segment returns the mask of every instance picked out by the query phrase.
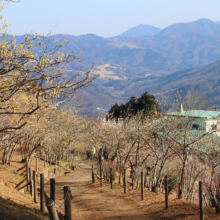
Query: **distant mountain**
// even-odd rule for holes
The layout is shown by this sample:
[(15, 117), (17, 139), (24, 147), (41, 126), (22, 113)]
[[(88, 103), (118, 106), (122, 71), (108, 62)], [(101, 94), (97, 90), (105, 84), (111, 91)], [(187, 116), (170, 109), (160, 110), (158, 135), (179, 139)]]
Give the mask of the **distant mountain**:
[(170, 101), (174, 97), (174, 93), (178, 91), (184, 95), (189, 89), (193, 88), (197, 89), (210, 99), (210, 104), (212, 105), (216, 104), (219, 105), (220, 95), (220, 60), (216, 61), (216, 62), (203, 66), (196, 68), (183, 71), (178, 71), (163, 77), (151, 80), (144, 79), (139, 81), (135, 84), (132, 85), (127, 89), (133, 91), (134, 95), (136, 93), (138, 94), (142, 92), (147, 91), (156, 95), (157, 96), (166, 96)]
[(174, 24), (164, 29), (160, 32), (160, 36), (164, 36), (175, 37), (180, 34), (189, 33), (198, 33), (206, 36), (210, 36), (219, 37), (220, 39), (220, 27), (219, 23), (214, 22), (208, 19), (203, 18), (192, 22), (186, 23), (182, 23)]
[(219, 21), (214, 22), (220, 24), (220, 21)]
[(154, 26), (141, 24), (139, 26), (135, 27), (132, 28), (119, 35), (119, 36), (128, 37), (139, 37), (153, 35), (158, 34), (161, 30), (161, 29)]
[[(215, 23), (207, 19), (201, 19), (196, 21), (188, 23), (182, 24), (175, 24), (168, 27), (164, 29), (154, 36), (140, 37), (131, 38), (117, 37), (113, 40), (118, 44), (123, 44), (128, 43), (136, 47), (144, 49), (150, 49), (154, 51), (160, 52), (172, 58), (169, 60), (175, 65), (170, 65), (170, 72), (174, 72), (183, 69), (187, 69), (195, 67), (200, 65), (204, 65), (215, 61), (220, 59), (220, 24)], [(175, 63), (173, 59), (176, 59)]]
[[(100, 78), (93, 83), (90, 87), (86, 88), (86, 92), (80, 104), (70, 103), (78, 108), (81, 112), (86, 114), (90, 111), (96, 111), (97, 108), (104, 110), (108, 108), (116, 102), (126, 102), (130, 96), (140, 96), (143, 92), (147, 91), (156, 95), (166, 95), (171, 98), (174, 92), (178, 90), (185, 92), (192, 87), (203, 90), (205, 94), (211, 98), (211, 103), (216, 103), (219, 99), (218, 91), (220, 90), (220, 24), (207, 19), (201, 19), (194, 22), (175, 24), (157, 32), (142, 32), (141, 30), (148, 30), (149, 26), (142, 25), (138, 26), (139, 32), (132, 28), (126, 36), (119, 36), (112, 38), (105, 38), (91, 34), (76, 36), (59, 34), (51, 36), (52, 41), (57, 40), (63, 41), (65, 39), (69, 41), (66, 47), (61, 50), (77, 51), (82, 59), (80, 59), (68, 65), (67, 70), (67, 75), (72, 76), (74, 70), (86, 71), (94, 65), (93, 71), (100, 74)], [(16, 37), (19, 43), (24, 37), (23, 36)], [(133, 31), (138, 34), (136, 37), (131, 32)]]

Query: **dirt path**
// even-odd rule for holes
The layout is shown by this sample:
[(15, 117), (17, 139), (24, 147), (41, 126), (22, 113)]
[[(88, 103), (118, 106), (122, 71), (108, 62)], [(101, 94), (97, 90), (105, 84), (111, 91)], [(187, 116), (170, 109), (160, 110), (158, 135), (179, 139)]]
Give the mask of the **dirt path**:
[[(76, 157), (75, 162), (80, 168), (65, 175), (56, 178), (56, 203), (61, 204), (64, 200), (63, 186), (70, 186), (73, 197), (72, 203), (72, 219), (81, 220), (98, 220), (96, 219), (105, 220), (163, 220), (167, 219), (171, 220), (195, 220), (199, 219), (199, 209), (198, 204), (192, 203), (188, 203), (184, 201), (175, 199), (175, 196), (171, 195), (169, 197), (169, 209), (165, 210), (164, 197), (164, 193), (155, 193), (145, 190), (144, 200), (141, 200), (140, 195), (140, 189), (134, 190), (129, 186), (127, 195), (123, 193), (123, 188), (119, 186), (119, 184), (114, 183), (114, 189), (111, 190), (109, 182), (105, 182), (103, 186), (101, 187), (98, 181), (94, 184), (91, 183), (91, 166), (93, 162)], [(213, 214), (215, 213), (213, 209), (209, 207), (205, 207), (205, 219), (219, 220), (220, 216)], [(46, 191), (49, 192), (49, 181), (46, 185)], [(62, 209), (57, 209), (64, 213), (64, 206), (62, 206)]]
[[(91, 166), (92, 162), (78, 158), (76, 158), (76, 163), (80, 168), (64, 176), (56, 178), (56, 203), (61, 204), (63, 201), (63, 186), (70, 186), (73, 197), (72, 204), (72, 215), (73, 219), (93, 219), (109, 219), (113, 220), (120, 219), (153, 219), (147, 217), (143, 215), (145, 214), (141, 207), (131, 202), (129, 202), (123, 198), (112, 196), (107, 193), (100, 192), (96, 187), (91, 187)], [(50, 185), (46, 184), (46, 190), (49, 190), (49, 186)], [(137, 216), (137, 210), (139, 214)]]

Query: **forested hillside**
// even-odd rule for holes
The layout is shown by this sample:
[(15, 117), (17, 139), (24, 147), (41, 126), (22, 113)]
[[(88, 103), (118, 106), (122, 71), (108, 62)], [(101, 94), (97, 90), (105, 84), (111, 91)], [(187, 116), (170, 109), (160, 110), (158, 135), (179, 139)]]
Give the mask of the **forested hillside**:
[[(201, 87), (211, 100), (211, 104), (216, 104), (216, 94), (212, 96), (214, 87), (218, 86), (218, 81), (210, 84), (210, 80), (214, 77), (212, 69), (217, 65), (218, 62), (204, 69), (201, 77), (197, 74), (193, 74), (193, 81), (187, 80), (182, 81), (184, 74), (177, 81), (176, 75), (178, 71), (184, 71), (204, 65), (217, 61), (220, 57), (220, 24), (207, 19), (201, 19), (193, 22), (172, 25), (152, 35), (142, 36), (139, 32), (139, 27), (132, 29), (139, 36), (128, 36), (130, 37), (119, 36), (111, 38), (105, 38), (91, 34), (78, 36), (64, 35), (55, 35), (51, 36), (52, 41), (57, 40), (61, 41), (65, 39), (68, 43), (65, 49), (72, 50), (77, 50), (79, 57), (75, 63), (68, 64), (66, 67), (68, 77), (71, 77), (75, 71), (83, 72), (93, 67), (93, 72), (100, 75), (99, 79), (95, 81), (93, 85), (87, 89), (84, 95), (78, 93), (82, 98), (80, 103), (72, 102), (68, 105), (74, 105), (82, 114), (97, 115), (100, 113), (104, 113), (116, 102), (126, 102), (130, 96), (140, 96), (143, 92), (148, 91), (156, 95), (165, 94), (171, 97), (178, 90), (183, 90), (183, 92), (195, 85), (199, 90)], [(173, 84), (165, 82), (166, 76), (169, 78), (169, 82), (174, 80)], [(207, 82), (205, 75), (209, 75), (209, 82)], [(25, 37), (20, 36), (15, 38), (19, 40)]]

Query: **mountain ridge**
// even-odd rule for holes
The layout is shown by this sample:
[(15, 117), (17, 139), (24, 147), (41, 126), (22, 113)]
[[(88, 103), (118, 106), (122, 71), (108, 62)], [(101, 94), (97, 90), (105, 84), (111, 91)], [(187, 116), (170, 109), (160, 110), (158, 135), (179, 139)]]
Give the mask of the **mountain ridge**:
[(151, 25), (147, 25), (141, 24), (139, 25), (131, 28), (119, 35), (117, 36), (130, 37), (139, 37), (143, 36), (154, 35), (160, 32), (162, 29), (159, 28)]
[[(51, 36), (52, 42), (57, 39), (61, 41), (65, 39), (69, 41), (66, 48), (70, 51), (77, 50), (82, 58), (84, 59), (83, 63), (76, 62), (68, 66), (68, 75), (74, 74), (71, 71), (77, 70), (77, 65), (80, 66), (80, 71), (86, 71), (92, 67), (95, 74), (100, 73), (100, 78), (91, 85), (91, 88), (86, 89), (88, 95), (83, 96), (83, 101), (79, 107), (82, 112), (87, 112), (99, 108), (105, 110), (116, 102), (125, 102), (131, 96), (138, 96), (147, 91), (156, 95), (166, 94), (170, 99), (174, 92), (180, 89), (185, 92), (193, 86), (196, 88), (206, 88), (205, 94), (210, 97), (213, 97), (211, 103), (218, 101), (218, 88), (220, 81), (218, 75), (220, 68), (218, 68), (220, 57), (220, 24), (207, 19), (199, 19), (199, 20), (182, 24), (174, 24), (164, 29), (153, 35), (133, 37), (118, 36), (113, 38), (105, 38), (92, 34), (82, 35), (78, 36), (61, 34)], [(20, 40), (22, 36), (16, 36)], [(72, 102), (71, 105), (78, 105)], [(217, 69), (212, 71), (211, 68)], [(188, 73), (192, 74), (191, 78)], [(205, 74), (209, 75), (208, 79)], [(199, 75), (199, 71), (203, 73)]]

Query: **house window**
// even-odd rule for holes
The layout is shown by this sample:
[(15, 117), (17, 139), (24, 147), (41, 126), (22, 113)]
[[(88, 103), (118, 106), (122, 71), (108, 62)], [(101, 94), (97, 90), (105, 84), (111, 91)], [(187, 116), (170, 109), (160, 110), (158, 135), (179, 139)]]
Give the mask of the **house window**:
[(199, 129), (199, 125), (193, 124), (192, 129), (194, 130), (198, 130)]

